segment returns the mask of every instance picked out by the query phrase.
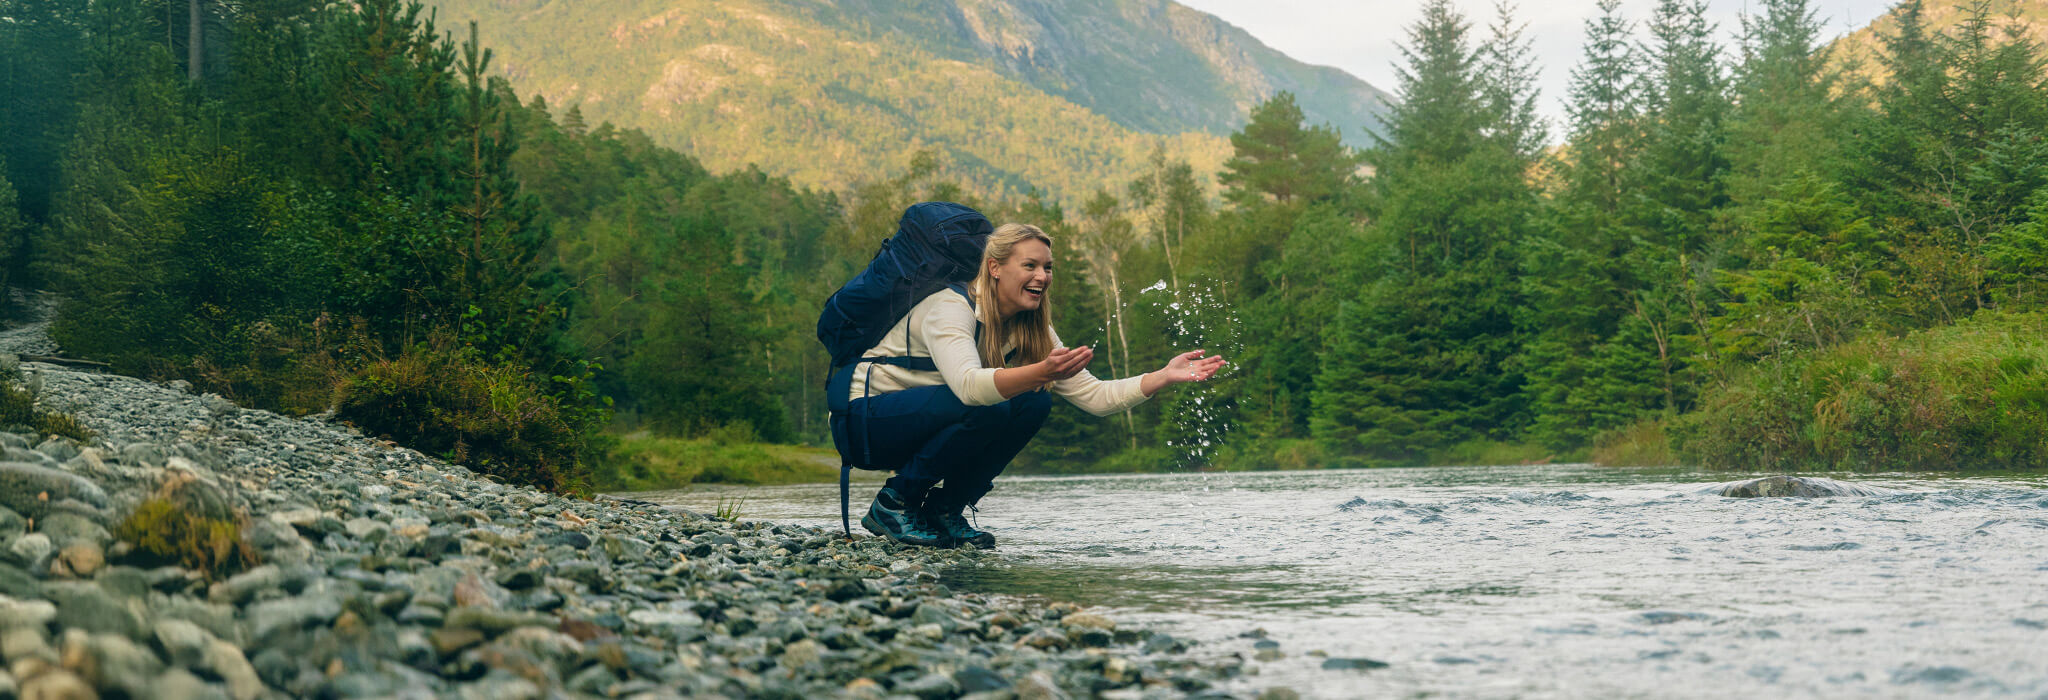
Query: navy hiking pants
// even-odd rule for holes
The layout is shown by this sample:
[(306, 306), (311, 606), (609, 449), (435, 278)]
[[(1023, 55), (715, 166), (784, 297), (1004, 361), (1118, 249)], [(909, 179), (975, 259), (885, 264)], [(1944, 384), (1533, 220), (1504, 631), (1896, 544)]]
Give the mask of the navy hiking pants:
[(847, 454), (871, 457), (870, 469), (896, 469), (900, 478), (928, 485), (943, 480), (947, 500), (959, 505), (973, 505), (992, 488), (993, 481), (1041, 428), (1050, 412), (1051, 398), (1048, 391), (1029, 391), (992, 406), (966, 406), (945, 384), (896, 391), (851, 401), (845, 413)]

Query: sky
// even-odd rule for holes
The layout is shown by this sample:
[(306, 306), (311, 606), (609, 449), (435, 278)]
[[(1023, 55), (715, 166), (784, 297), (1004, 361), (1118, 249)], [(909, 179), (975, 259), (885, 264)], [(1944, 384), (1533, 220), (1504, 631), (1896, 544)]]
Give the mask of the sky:
[[(1178, 0), (1185, 5), (1213, 14), (1250, 32), (1254, 37), (1300, 61), (1339, 68), (1391, 93), (1396, 87), (1394, 63), (1401, 59), (1396, 44), (1405, 40), (1407, 28), (1420, 17), (1421, 0)], [(1549, 121), (1552, 141), (1558, 140), (1563, 127), (1564, 104), (1570, 73), (1581, 57), (1585, 21), (1598, 15), (1597, 0), (1518, 0), (1518, 19), (1526, 24), (1541, 75), (1539, 109)], [(1866, 25), (1894, 4), (1896, 0), (1810, 0), (1830, 39)], [(1740, 28), (1740, 16), (1761, 4), (1753, 0), (1709, 0), (1709, 19), (1716, 23), (1728, 46)], [(1452, 0), (1474, 26), (1477, 39), (1484, 36), (1495, 15), (1495, 0)], [(1622, 0), (1623, 17), (1638, 23), (1648, 18), (1656, 0)]]

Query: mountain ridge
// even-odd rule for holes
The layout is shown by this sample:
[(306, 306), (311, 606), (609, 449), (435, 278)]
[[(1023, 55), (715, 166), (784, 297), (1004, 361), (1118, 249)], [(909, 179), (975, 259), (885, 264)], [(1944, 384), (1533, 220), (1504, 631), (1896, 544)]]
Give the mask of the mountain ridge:
[[(1100, 6), (1075, 0), (839, 0), (611, 0), (593, 4), (554, 0), (435, 0), (444, 27), (475, 20), (496, 56), (495, 68), (524, 95), (540, 95), (559, 112), (574, 104), (589, 123), (605, 122), (646, 131), (656, 142), (690, 153), (718, 171), (757, 166), (806, 186), (840, 190), (898, 172), (920, 151), (936, 151), (951, 176), (990, 194), (1020, 195), (1036, 189), (1059, 201), (1078, 202), (1099, 188), (1115, 192), (1141, 172), (1155, 148), (1206, 173), (1219, 171), (1231, 148), (1224, 136), (1239, 126), (1251, 106), (1279, 89), (1315, 87), (1317, 78), (1345, 85), (1341, 98), (1314, 98), (1328, 89), (1297, 94), (1312, 122), (1331, 122), (1363, 142), (1359, 116), (1339, 124), (1318, 109), (1354, 109), (1383, 99), (1383, 94), (1339, 70), (1294, 62), (1221, 20), (1164, 0), (1123, 0)], [(1189, 42), (1227, 59), (1236, 51), (1251, 59), (1216, 62), (1196, 55)], [(1204, 42), (1203, 37), (1234, 33), (1242, 40)]]

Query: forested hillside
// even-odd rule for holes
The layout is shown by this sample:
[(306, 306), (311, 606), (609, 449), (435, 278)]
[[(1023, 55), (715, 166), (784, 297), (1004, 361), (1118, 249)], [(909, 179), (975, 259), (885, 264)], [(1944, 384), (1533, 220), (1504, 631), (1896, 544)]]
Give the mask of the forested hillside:
[(1064, 201), (1079, 201), (1101, 181), (1134, 178), (1155, 146), (1211, 172), (1229, 152), (1222, 136), (1238, 125), (1253, 104), (1283, 89), (1315, 97), (1304, 105), (1314, 119), (1342, 125), (1346, 138), (1363, 144), (1382, 94), (1339, 70), (1301, 65), (1212, 17), (1166, 2), (1053, 2), (1046, 0), (818, 3), (799, 0), (692, 0), (579, 2), (436, 0), (443, 22), (479, 21), (501, 58), (498, 68), (519, 90), (580, 111), (582, 119), (644, 130), (660, 145), (676, 148), (721, 171), (752, 165), (808, 186), (839, 190), (890, 173), (919, 150), (933, 149), (967, 184), (991, 194), (1017, 196), (1037, 187)]

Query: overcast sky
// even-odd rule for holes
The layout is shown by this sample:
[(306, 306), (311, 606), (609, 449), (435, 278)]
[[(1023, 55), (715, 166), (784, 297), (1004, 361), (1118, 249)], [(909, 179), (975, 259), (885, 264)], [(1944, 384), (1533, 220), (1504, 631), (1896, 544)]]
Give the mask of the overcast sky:
[[(1303, 62), (1338, 67), (1381, 89), (1395, 91), (1394, 62), (1400, 59), (1396, 44), (1405, 40), (1407, 27), (1418, 19), (1421, 0), (1178, 0), (1187, 5), (1215, 15), (1246, 30), (1265, 43)], [(1527, 24), (1541, 73), (1541, 110), (1551, 122), (1552, 140), (1559, 138), (1569, 73), (1581, 56), (1585, 20), (1598, 15), (1597, 0), (1518, 0), (1520, 20)], [(1892, 5), (1895, 0), (1810, 0), (1831, 38), (1869, 23)], [(1758, 4), (1753, 0), (1709, 0), (1710, 19), (1718, 25), (1723, 36), (1731, 40), (1740, 27), (1739, 16)], [(1453, 0), (1483, 36), (1494, 15), (1494, 0)], [(1647, 19), (1656, 0), (1623, 0), (1623, 15), (1633, 22)]]

